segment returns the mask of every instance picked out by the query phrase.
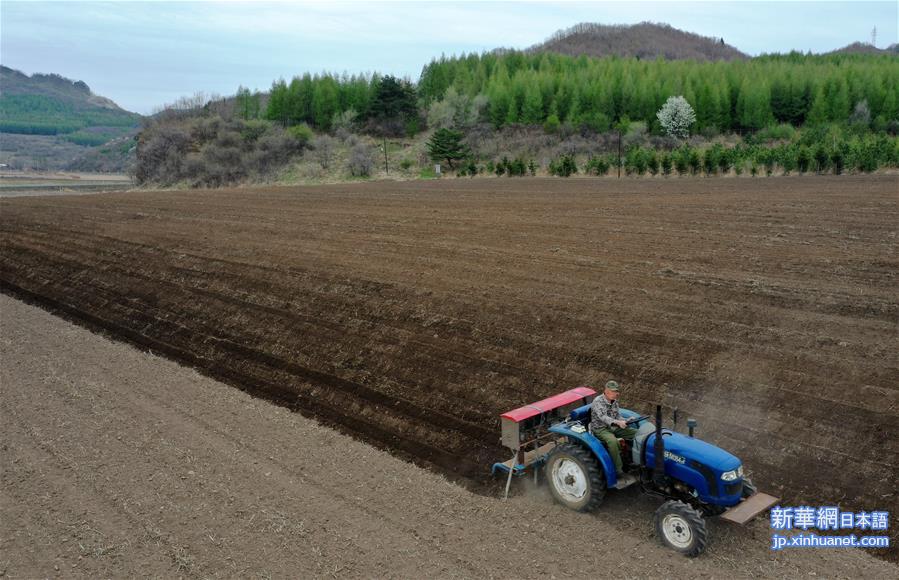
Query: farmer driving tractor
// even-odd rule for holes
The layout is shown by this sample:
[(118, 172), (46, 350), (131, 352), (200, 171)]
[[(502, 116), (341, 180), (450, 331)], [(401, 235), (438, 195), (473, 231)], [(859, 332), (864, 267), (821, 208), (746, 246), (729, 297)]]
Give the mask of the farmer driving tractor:
[(621, 453), (618, 438), (633, 442), (637, 430), (628, 427), (626, 421), (621, 415), (617, 400), (620, 393), (620, 383), (610, 379), (606, 384), (602, 395), (595, 398), (591, 407), (591, 420), (590, 427), (593, 434), (605, 444), (612, 459), (621, 485), (627, 485), (635, 481), (634, 477), (623, 472)]

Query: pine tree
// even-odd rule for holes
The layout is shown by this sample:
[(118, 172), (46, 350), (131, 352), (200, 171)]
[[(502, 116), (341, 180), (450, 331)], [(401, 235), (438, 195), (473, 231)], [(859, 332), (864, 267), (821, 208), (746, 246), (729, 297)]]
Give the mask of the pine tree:
[(288, 116), (287, 103), (288, 87), (283, 78), (273, 83), (266, 112), (266, 118), (280, 123), (284, 126), (288, 126)]
[(325, 77), (316, 82), (312, 97), (312, 112), (314, 125), (321, 130), (326, 131), (330, 130), (332, 121), (335, 114), (338, 110), (338, 93), (336, 81), (330, 77)]
[(697, 125), (699, 130), (710, 128), (718, 128), (718, 104), (715, 92), (709, 82), (704, 82), (697, 94), (697, 109), (696, 107)]
[(840, 121), (844, 120), (849, 116), (851, 109), (851, 105), (847, 83), (844, 78), (839, 77), (831, 79), (830, 92), (828, 96), (829, 105), (829, 119), (833, 121)]
[(250, 119), (251, 95), (249, 89), (241, 85), (238, 88), (235, 98), (236, 112), (239, 117), (245, 120)]
[(417, 97), (414, 89), (410, 83), (398, 79), (392, 76), (384, 76), (379, 82), (370, 106), (370, 115), (375, 121), (380, 131), (385, 134), (398, 135), (403, 133), (411, 120), (418, 118)]
[(518, 105), (516, 100), (514, 97), (509, 100), (508, 108), (504, 120), (504, 124), (507, 125), (517, 124), (520, 118)]
[(464, 135), (459, 131), (455, 131), (451, 129), (443, 128), (436, 131), (432, 136), (428, 143), (428, 149), (431, 159), (437, 162), (445, 161), (452, 170), (455, 166), (455, 162), (462, 160), (470, 155), (468, 148), (462, 142)]
[(575, 93), (573, 97), (567, 113), (564, 120), (571, 126), (578, 126), (580, 122), (581, 109), (579, 96)]
[(493, 126), (496, 130), (503, 125), (509, 108), (509, 94), (506, 86), (494, 81), (488, 89), (488, 94), (489, 108), (488, 115)]
[(752, 81), (744, 79), (740, 89), (737, 110), (741, 127), (746, 130), (758, 130), (766, 126), (774, 120), (771, 111), (770, 90), (764, 82)]
[(544, 131), (549, 134), (554, 134), (558, 132), (560, 128), (561, 123), (557, 115), (554, 113), (549, 115), (543, 125)]
[(819, 125), (827, 122), (829, 116), (828, 103), (823, 88), (819, 88), (815, 95), (815, 97), (808, 115), (808, 122), (812, 125)]
[(542, 95), (538, 87), (531, 83), (526, 91), (521, 113), (520, 121), (525, 124), (532, 125), (542, 123), (544, 116)]

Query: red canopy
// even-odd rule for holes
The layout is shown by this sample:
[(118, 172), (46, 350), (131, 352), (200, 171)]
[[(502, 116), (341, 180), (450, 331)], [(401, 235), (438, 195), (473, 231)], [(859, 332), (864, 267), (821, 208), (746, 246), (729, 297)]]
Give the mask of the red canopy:
[(586, 397), (595, 395), (596, 391), (590, 387), (582, 386), (564, 392), (505, 413), (501, 415), (501, 418), (512, 420), (517, 423), (540, 414), (575, 402)]

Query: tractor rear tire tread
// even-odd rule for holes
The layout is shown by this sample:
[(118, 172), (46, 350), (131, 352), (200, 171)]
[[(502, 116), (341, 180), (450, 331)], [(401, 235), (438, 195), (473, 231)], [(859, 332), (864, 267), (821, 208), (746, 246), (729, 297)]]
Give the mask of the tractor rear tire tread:
[[(603, 471), (595, 457), (581, 445), (577, 444), (567, 443), (558, 446), (552, 451), (545, 465), (545, 469), (551, 494), (557, 502), (580, 512), (592, 512), (600, 506), (606, 493), (606, 483)], [(580, 507), (573, 507), (560, 497), (549, 478), (551, 477), (553, 462), (563, 457), (568, 457), (576, 461), (583, 467), (589, 483), (589, 500)]]

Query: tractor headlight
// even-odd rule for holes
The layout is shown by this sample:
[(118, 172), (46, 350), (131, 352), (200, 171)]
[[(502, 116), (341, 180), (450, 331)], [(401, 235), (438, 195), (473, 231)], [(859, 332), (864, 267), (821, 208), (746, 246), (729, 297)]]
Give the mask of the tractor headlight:
[(728, 482), (735, 481), (743, 476), (743, 469), (742, 465), (734, 470), (729, 471), (722, 473), (721, 479)]

